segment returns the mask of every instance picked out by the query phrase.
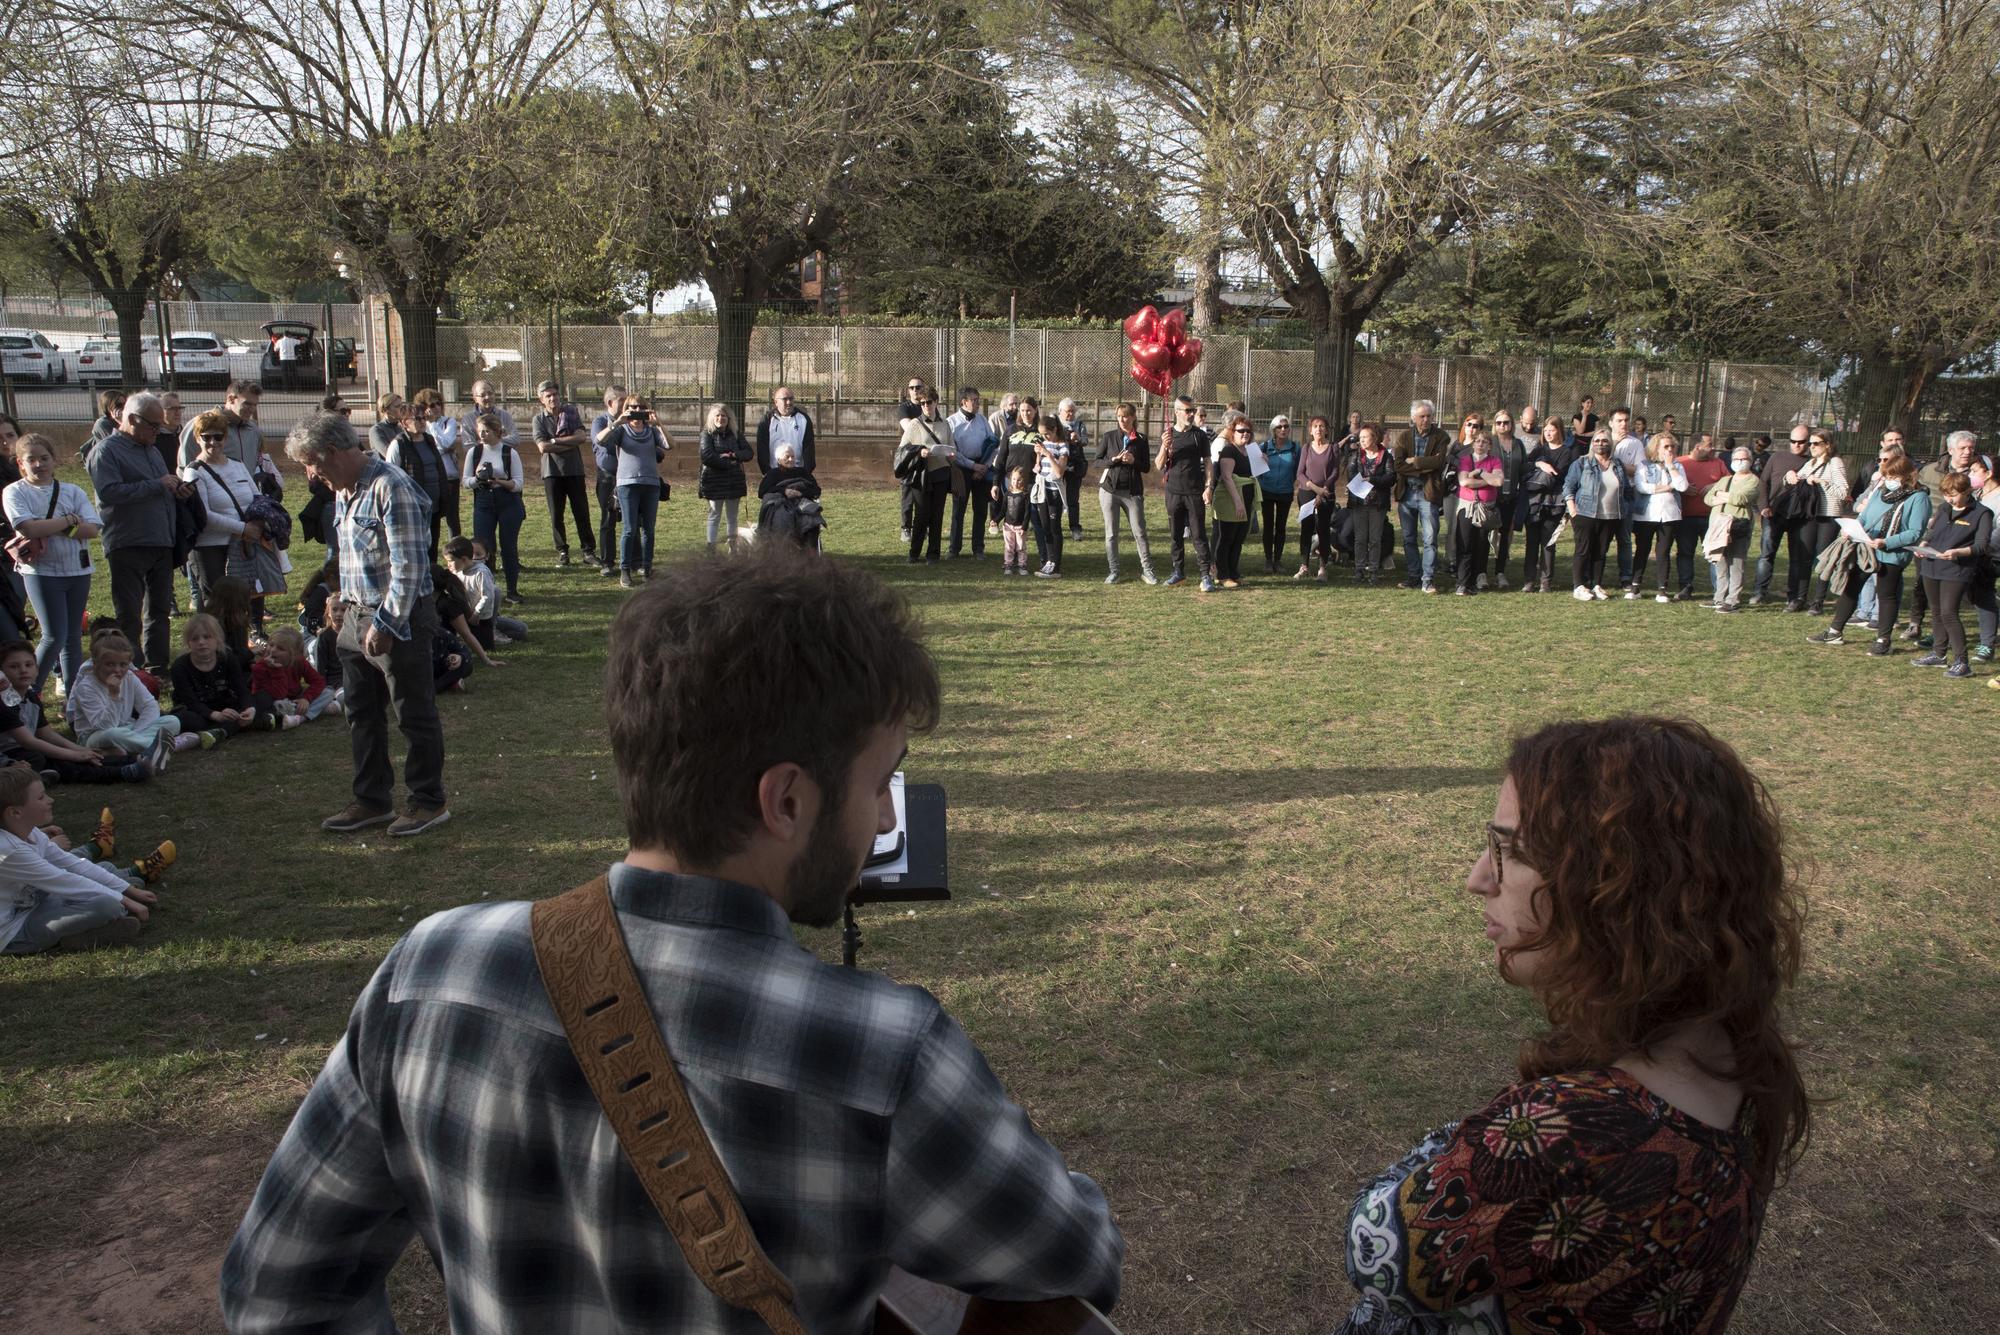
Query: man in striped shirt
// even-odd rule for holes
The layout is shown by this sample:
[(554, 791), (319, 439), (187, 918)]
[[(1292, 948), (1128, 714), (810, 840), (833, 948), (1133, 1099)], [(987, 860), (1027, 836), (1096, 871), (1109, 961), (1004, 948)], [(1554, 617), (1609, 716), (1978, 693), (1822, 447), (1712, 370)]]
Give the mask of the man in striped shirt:
[[(321, 824), (328, 831), (349, 832), (387, 823), (393, 836), (417, 835), (449, 820), (443, 780), (443, 729), (435, 704), (432, 649), (437, 623), (430, 570), (431, 502), (409, 475), (365, 450), (345, 418), (324, 412), (304, 419), (287, 435), (286, 454), (304, 467), (310, 481), (325, 483), (335, 494), (334, 537), (340, 584), (336, 599), (348, 607), (338, 640), (354, 764), (353, 802)], [(394, 772), (389, 753), (387, 712), (392, 703), (408, 746), (404, 775), (410, 803), (401, 816), (393, 810)]]

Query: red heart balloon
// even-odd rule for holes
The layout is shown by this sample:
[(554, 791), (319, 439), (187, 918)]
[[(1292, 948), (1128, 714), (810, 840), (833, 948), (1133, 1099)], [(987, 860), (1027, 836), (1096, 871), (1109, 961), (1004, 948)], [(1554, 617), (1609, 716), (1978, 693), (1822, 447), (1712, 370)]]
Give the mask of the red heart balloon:
[(1203, 354), (1203, 345), (1201, 339), (1196, 338), (1185, 341), (1172, 350), (1170, 367), (1173, 377), (1178, 378), (1188, 375), (1199, 363)]
[(1187, 328), (1187, 308), (1175, 307), (1161, 321), (1162, 339), (1171, 346), (1185, 341)]
[(1171, 390), (1171, 379), (1164, 370), (1151, 370), (1141, 366), (1135, 361), (1130, 369), (1133, 380), (1156, 397), (1167, 397)]
[(1131, 359), (1133, 364), (1154, 372), (1166, 371), (1172, 360), (1172, 350), (1165, 343), (1155, 340), (1134, 341), (1131, 348)]
[(1160, 322), (1156, 308), (1149, 303), (1126, 318), (1122, 325), (1131, 342), (1152, 341), (1157, 337)]

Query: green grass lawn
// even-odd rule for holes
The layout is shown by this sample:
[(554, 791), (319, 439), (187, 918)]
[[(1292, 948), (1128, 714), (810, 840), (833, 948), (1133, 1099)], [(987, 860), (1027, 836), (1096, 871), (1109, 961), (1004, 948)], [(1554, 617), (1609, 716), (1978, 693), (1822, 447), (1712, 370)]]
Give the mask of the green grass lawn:
[[(1551, 719), (1647, 710), (1695, 716), (1736, 746), (1777, 795), (1812, 907), (1809, 962), (1791, 1019), (1819, 1107), (1810, 1154), (1774, 1203), (1736, 1328), (1748, 1331), (1949, 1331), (2000, 1307), (1996, 878), (1980, 824), (1997, 796), (1986, 737), (2000, 694), (1847, 649), (1808, 647), (1808, 617), (1511, 594), (1458, 599), (1263, 578), (1213, 597), (1128, 583), (1105, 589), (1097, 514), (1061, 582), (1001, 578), (997, 558), (908, 568), (896, 542), (893, 493), (833, 496), (828, 548), (873, 568), (921, 607), (946, 689), (943, 726), (912, 746), (908, 772), (949, 790), (953, 903), (866, 909), (864, 964), (935, 991), (1074, 1165), (1102, 1181), (1131, 1245), (1121, 1323), (1130, 1332), (1325, 1331), (1347, 1310), (1341, 1231), (1357, 1185), (1434, 1125), (1472, 1108), (1506, 1080), (1535, 1008), (1495, 978), (1477, 909), (1464, 891), (1510, 734)], [(0, 961), (0, 1234), (9, 1237), (0, 1327), (185, 1330), (211, 1326), (213, 1268), (265, 1158), (373, 966), (422, 915), (481, 898), (543, 897), (585, 879), (623, 847), (598, 703), (605, 628), (621, 595), (590, 568), (552, 569), (545, 511), (531, 504), (524, 589), (534, 639), (445, 703), (452, 824), (417, 841), (324, 836), (316, 823), (348, 798), (347, 735), (337, 720), (178, 758), (165, 779), (139, 788), (57, 790), (58, 820), (83, 832), (108, 794), (128, 849), (181, 843), (165, 906), (136, 950)], [(397, 1284), (406, 1329), (440, 1330), (437, 1282), (407, 1262)], [(662, 549), (698, 546), (701, 514), (690, 489), (662, 512)], [(1466, 728), (1459, 699), (1503, 700), (1502, 722)], [(801, 937), (837, 959), (836, 932)]]

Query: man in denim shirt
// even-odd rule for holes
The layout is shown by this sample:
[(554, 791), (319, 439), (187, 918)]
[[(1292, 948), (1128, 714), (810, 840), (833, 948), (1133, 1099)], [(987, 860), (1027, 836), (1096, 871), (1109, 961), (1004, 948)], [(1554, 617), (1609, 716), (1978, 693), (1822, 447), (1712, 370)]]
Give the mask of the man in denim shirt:
[(992, 483), (988, 477), (993, 455), (1000, 444), (989, 419), (981, 413), (981, 396), (976, 388), (966, 387), (960, 391), (960, 409), (946, 419), (955, 443), (957, 466), (965, 471), (965, 490), (954, 494), (949, 545), (949, 555), (956, 559), (962, 552), (965, 513), (969, 498), (973, 513), (971, 548), (974, 559), (983, 557), (983, 544)]
[[(417, 835), (449, 820), (443, 781), (444, 753), (442, 727), (435, 704), (432, 649), (437, 623), (428, 550), (431, 533), (429, 500), (409, 476), (365, 451), (345, 420), (330, 413), (305, 418), (287, 437), (286, 454), (305, 468), (309, 481), (324, 482), (335, 494), (334, 546), (339, 570), (338, 600), (348, 606), (338, 639), (354, 763), (353, 802), (321, 824), (328, 831), (349, 832), (388, 822), (394, 836)], [(410, 805), (400, 817), (392, 809), (394, 774), (388, 746), (387, 710), (392, 703), (409, 748), (404, 772)]]

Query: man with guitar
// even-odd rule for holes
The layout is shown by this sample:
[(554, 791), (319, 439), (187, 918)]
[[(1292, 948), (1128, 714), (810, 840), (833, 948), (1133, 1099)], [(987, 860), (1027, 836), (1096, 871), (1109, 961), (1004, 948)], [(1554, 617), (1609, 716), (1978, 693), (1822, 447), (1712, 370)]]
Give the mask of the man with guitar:
[(791, 924), (833, 924), (877, 835), (896, 828), (890, 784), (911, 729), (928, 730), (939, 713), (939, 681), (907, 607), (867, 574), (775, 544), (742, 561), (688, 563), (626, 602), (612, 627), (605, 685), (609, 733), (630, 850), (603, 878), (541, 903), (474, 904), (428, 918), (390, 950), (270, 1163), (221, 1270), (222, 1311), (232, 1332), (391, 1329), (385, 1276), (418, 1235), (443, 1272), (452, 1329), (490, 1333), (594, 1330), (858, 1335), (876, 1328), (878, 1301), (893, 1269), (986, 1299), (1034, 1302), (1072, 1294), (1106, 1306), (1118, 1296), (1124, 1242), (1095, 1183), (1065, 1169), (956, 1023), (925, 990), (824, 963), (794, 942)]

